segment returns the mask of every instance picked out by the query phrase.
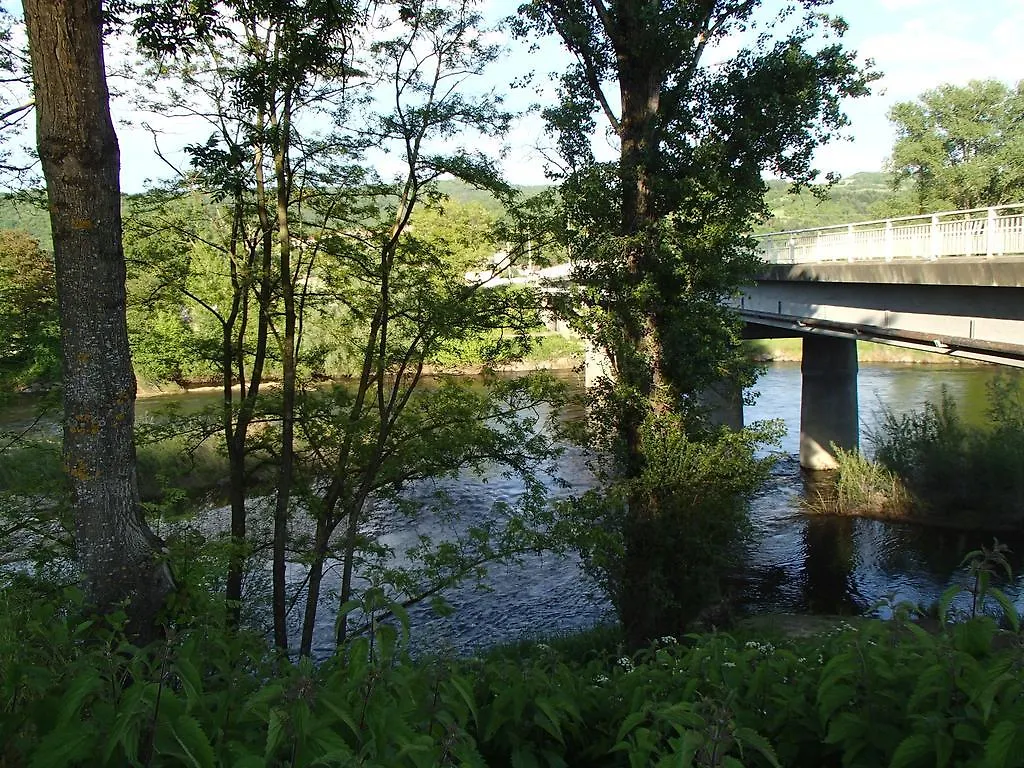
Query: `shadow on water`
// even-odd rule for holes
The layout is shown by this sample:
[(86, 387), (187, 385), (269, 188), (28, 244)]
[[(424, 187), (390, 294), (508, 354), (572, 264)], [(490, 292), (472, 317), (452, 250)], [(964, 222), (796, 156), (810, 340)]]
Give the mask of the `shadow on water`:
[[(991, 533), (968, 533), (907, 524), (808, 514), (801, 499), (816, 492), (816, 481), (802, 475), (798, 460), (800, 366), (773, 364), (755, 387), (762, 393), (756, 405), (746, 409), (746, 421), (779, 417), (786, 425), (780, 456), (765, 487), (753, 499), (751, 509), (752, 534), (745, 565), (736, 578), (746, 611), (845, 614), (870, 612), (885, 616), (894, 602), (932, 605), (950, 584), (969, 585), (970, 576), (960, 564), (965, 552), (993, 542)], [(422, 607), (413, 612), (414, 638), (423, 648), (449, 647), (459, 652), (528, 635), (569, 631), (609, 618), (609, 607), (573, 557), (530, 555), (520, 563), (495, 567), (488, 575), (482, 591), (469, 584), (450, 593), (454, 614), (444, 619)], [(883, 407), (900, 412), (937, 400), (944, 384), (969, 420), (980, 419), (985, 411), (985, 385), (997, 371), (983, 367), (948, 369), (926, 366), (862, 365), (859, 376), (862, 438), (877, 424)], [(523, 491), (522, 484), (498, 475), (479, 477), (466, 473), (444, 483), (444, 490), (455, 499), (468, 524), (489, 514), (495, 501), (514, 502)], [(445, 523), (426, 515), (414, 521), (391, 522), (388, 542), (399, 552), (420, 533), (443, 536)], [(1013, 583), (1001, 584), (1020, 607), (1024, 602), (1024, 536), (998, 536), (1012, 548)], [(559, 471), (574, 494), (593, 486), (582, 452), (570, 448)], [(152, 407), (179, 399), (187, 409), (215, 400), (216, 394), (191, 395), (157, 398), (140, 406), (140, 419)], [(316, 642), (320, 654), (330, 653), (336, 601), (323, 615)], [(26, 418), (25, 413), (9, 413), (8, 428)], [(568, 491), (552, 481), (550, 489), (555, 497)], [(302, 566), (294, 565), (293, 576), (301, 581)]]

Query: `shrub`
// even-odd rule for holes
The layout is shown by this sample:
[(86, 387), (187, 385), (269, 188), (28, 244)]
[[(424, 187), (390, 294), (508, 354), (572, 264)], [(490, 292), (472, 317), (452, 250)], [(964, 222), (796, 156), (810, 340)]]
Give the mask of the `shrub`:
[(993, 619), (981, 615), (929, 635), (900, 612), (896, 621), (837, 625), (825, 635), (800, 639), (708, 635), (661, 639), (633, 656), (582, 653), (579, 645), (554, 643), (478, 659), (409, 659), (403, 651), (406, 629), (379, 624), (374, 635), (356, 638), (321, 667), (274, 657), (259, 637), (226, 631), (219, 602), (183, 594), (164, 643), (140, 650), (125, 644), (118, 625), (85, 618), (78, 595), (21, 583), (0, 593), (0, 765), (214, 765), (513, 766), (845, 766), (1024, 765), (1024, 654), (1020, 632), (999, 632)]
[[(903, 479), (908, 489), (931, 511), (939, 515), (978, 513), (977, 523), (993, 527), (1019, 524), (1024, 517), (1024, 437), (1024, 378), (997, 376), (988, 386), (990, 425), (986, 427), (963, 424), (954, 399), (944, 390), (939, 404), (926, 403), (923, 410), (897, 416), (890, 411), (885, 414), (881, 425), (869, 438), (874, 447), (876, 460)], [(960, 522), (971, 520), (961, 515)]]
[(720, 600), (722, 575), (736, 563), (749, 527), (747, 500), (765, 481), (772, 460), (754, 457), (756, 448), (775, 434), (765, 430), (724, 431), (702, 440), (691, 438), (674, 418), (666, 416), (649, 420), (642, 430), (641, 441), (645, 464), (641, 476), (612, 483), (609, 488), (592, 491), (561, 506), (562, 519), (589, 572), (608, 594), (633, 645), (638, 645), (663, 635), (676, 635), (686, 630), (705, 608)]

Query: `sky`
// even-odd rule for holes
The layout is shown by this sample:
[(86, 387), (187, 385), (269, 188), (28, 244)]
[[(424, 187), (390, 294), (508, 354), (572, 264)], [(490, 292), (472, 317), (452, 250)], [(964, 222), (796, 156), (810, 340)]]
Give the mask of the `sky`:
[[(835, 0), (830, 11), (844, 17), (850, 26), (843, 43), (865, 58), (871, 58), (884, 77), (873, 85), (872, 96), (849, 101), (845, 108), (851, 120), (850, 141), (836, 142), (817, 151), (816, 166), (823, 172), (831, 171), (846, 175), (862, 171), (881, 171), (893, 144), (893, 131), (885, 115), (894, 103), (915, 99), (921, 92), (947, 82), (962, 85), (973, 79), (995, 78), (1013, 84), (1024, 78), (1024, 0)], [(122, 153), (122, 188), (129, 193), (142, 190), (149, 179), (164, 176), (166, 171), (154, 154), (151, 135), (126, 123), (139, 120), (125, 105), (115, 102), (114, 107)], [(545, 143), (543, 127), (537, 116), (520, 119), (506, 141), (509, 150), (503, 165), (510, 181), (517, 184), (544, 184), (543, 154), (535, 148)], [(494, 86), (501, 89), (504, 83), (532, 68), (543, 83), (546, 73), (564, 66), (564, 55), (553, 41), (532, 52), (513, 49), (492, 75)], [(202, 140), (204, 134), (180, 125), (164, 141), (165, 148)], [(488, 16), (497, 17), (513, 12), (520, 0), (489, 0)], [(525, 105), (530, 94), (513, 94), (512, 106)], [(782, 0), (764, 0), (767, 8)]]
[[(834, 0), (829, 12), (842, 16), (850, 26), (843, 45), (858, 52), (863, 59), (871, 58), (884, 77), (874, 83), (871, 96), (846, 101), (845, 107), (852, 124), (847, 132), (851, 141), (837, 141), (817, 151), (815, 161), (820, 171), (849, 175), (857, 172), (882, 170), (893, 146), (894, 134), (886, 115), (897, 102), (914, 100), (920, 93), (946, 82), (965, 86), (970, 80), (994, 78), (1014, 85), (1024, 77), (1024, 0)], [(527, 183), (540, 178), (540, 156), (536, 153), (527, 153), (508, 170), (516, 182)], [(523, 126), (517, 133), (523, 144), (535, 144), (541, 138), (542, 128)], [(771, 6), (775, 0), (766, 0), (765, 7)]]

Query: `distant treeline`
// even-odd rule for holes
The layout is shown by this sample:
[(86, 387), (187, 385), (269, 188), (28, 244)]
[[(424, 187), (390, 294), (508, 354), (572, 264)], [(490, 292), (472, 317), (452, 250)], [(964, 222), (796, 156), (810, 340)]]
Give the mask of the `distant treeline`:
[[(791, 194), (787, 182), (769, 180), (766, 201), (773, 215), (769, 221), (757, 227), (758, 231), (774, 231), (815, 227), (884, 217), (900, 210), (892, 189), (890, 175), (879, 172), (861, 172), (842, 179), (819, 197), (807, 189), (798, 194)], [(52, 250), (48, 214), (40, 196), (0, 194), (0, 229), (14, 229), (26, 232), (39, 241), (44, 250)], [(454, 181), (441, 183), (441, 190), (457, 203), (478, 205), (497, 215), (501, 210), (500, 204), (490, 194)], [(519, 188), (527, 196), (543, 190), (544, 186), (528, 186)], [(126, 202), (139, 196), (126, 196)]]

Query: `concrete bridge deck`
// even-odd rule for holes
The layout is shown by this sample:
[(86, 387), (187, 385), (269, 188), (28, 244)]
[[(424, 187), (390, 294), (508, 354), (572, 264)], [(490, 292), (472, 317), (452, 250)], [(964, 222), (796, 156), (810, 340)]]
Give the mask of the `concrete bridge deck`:
[(1024, 227), (1024, 203), (976, 210), (958, 211), (762, 235), (759, 239), (765, 266), (753, 286), (746, 288), (735, 304), (748, 324), (748, 336), (755, 338), (818, 333), (843, 338), (861, 339), (926, 350), (951, 356), (1024, 367)]
[(832, 446), (856, 448), (858, 431), (856, 340), (868, 340), (980, 361), (1024, 367), (1024, 203), (1004, 206), (763, 235), (759, 240), (765, 265), (754, 282), (733, 302), (746, 322), (745, 331), (749, 338), (803, 337), (804, 345), (801, 402), (801, 465), (808, 469), (829, 469), (836, 466)]

